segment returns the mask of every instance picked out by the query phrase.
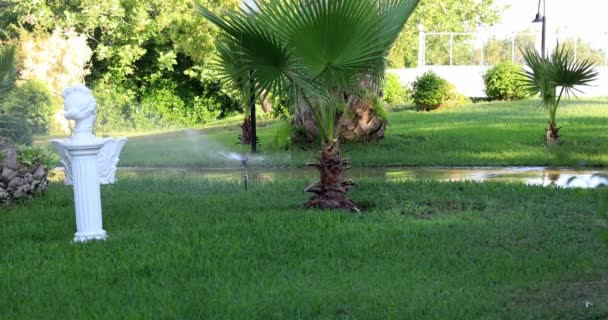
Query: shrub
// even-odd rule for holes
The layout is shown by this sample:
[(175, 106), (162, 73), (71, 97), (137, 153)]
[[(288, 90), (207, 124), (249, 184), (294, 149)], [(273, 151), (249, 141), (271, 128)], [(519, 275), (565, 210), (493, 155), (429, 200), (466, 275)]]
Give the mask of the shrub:
[(397, 75), (388, 73), (390, 74), (387, 74), (385, 84), (383, 90), (384, 97), (384, 101), (390, 104), (395, 104), (402, 103), (408, 100), (409, 94), (407, 88), (402, 85)]
[(8, 95), (2, 104), (2, 108), (5, 113), (21, 115), (27, 120), (34, 134), (47, 134), (54, 111), (53, 102), (51, 94), (45, 85), (37, 81), (28, 81), (13, 89)]
[(413, 91), (412, 95), (413, 101), (418, 110), (422, 110), (426, 111), (433, 110), (445, 105), (449, 101), (454, 99), (457, 95), (455, 92), (454, 87), (445, 80), (437, 75), (433, 71), (428, 71), (416, 79), (413, 83)]
[(185, 117), (185, 102), (170, 89), (154, 89), (146, 94), (142, 99), (141, 106), (134, 115), (134, 120), (137, 128), (145, 128), (164, 127), (179, 126), (183, 124), (183, 120)]
[(380, 98), (376, 96), (372, 96), (372, 103), (374, 107), (375, 113), (375, 114), (379, 119), (383, 121), (387, 121), (388, 117), (386, 109), (384, 104)]
[(484, 79), (486, 94), (491, 100), (519, 100), (524, 98), (528, 95), (521, 84), (523, 80), (522, 69), (520, 66), (508, 62), (504, 62), (496, 65), (489, 69), (484, 75)]
[(0, 145), (6, 144), (10, 144), (29, 145), (32, 143), (32, 131), (27, 121), (22, 117), (18, 115), (14, 115), (0, 114)]
[(277, 128), (274, 135), (273, 139), (274, 144), (280, 149), (287, 149), (290, 147), (291, 141), (292, 127), (288, 119), (282, 119), (278, 121)]
[(136, 103), (135, 94), (133, 91), (122, 87), (118, 85), (113, 85), (109, 84), (104, 81), (98, 81), (93, 89), (93, 93), (97, 102), (96, 132), (100, 132), (124, 129), (132, 129), (134, 126), (130, 113)]
[(16, 72), (15, 61), (15, 47), (11, 46), (4, 46), (0, 43), (0, 98), (11, 89), (13, 85)]

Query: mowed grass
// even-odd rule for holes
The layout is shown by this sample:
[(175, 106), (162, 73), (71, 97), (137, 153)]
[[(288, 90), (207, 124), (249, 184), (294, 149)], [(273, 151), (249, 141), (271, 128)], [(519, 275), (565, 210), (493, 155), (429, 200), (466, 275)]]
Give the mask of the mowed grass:
[[(557, 122), (562, 128), (562, 138), (564, 142), (559, 148), (548, 148), (543, 140), (547, 119), (547, 112), (535, 101), (480, 103), (452, 109), (429, 112), (418, 112), (411, 110), (394, 110), (388, 113), (389, 124), (385, 139), (377, 143), (343, 145), (343, 153), (351, 158), (353, 166), (474, 166), (533, 165), (608, 166), (608, 99), (588, 99), (579, 101), (565, 101), (559, 109)], [(236, 145), (240, 129), (237, 122), (225, 122), (202, 129), (181, 130), (169, 133), (130, 137), (121, 156), (120, 166), (173, 166), (210, 167), (239, 165), (226, 160), (220, 153), (229, 151), (244, 152), (249, 150)], [(261, 144), (260, 150), (263, 160), (256, 161), (255, 166), (300, 166), (314, 159), (316, 152), (314, 148), (285, 150), (275, 146), (274, 137), (280, 126), (279, 121), (261, 120), (258, 132)]]
[(76, 318), (287, 319), (604, 319), (608, 316), (608, 248), (593, 235), (599, 223), (595, 212), (601, 190), (561, 189), (492, 183), (440, 183), (361, 181), (351, 196), (369, 210), (360, 214), (336, 212), (311, 212), (298, 207), (307, 197), (301, 190), (311, 181), (287, 180), (252, 185), (249, 192), (243, 191), (238, 183), (182, 178), (127, 179), (102, 188), (104, 225), (111, 239), (84, 245), (71, 243), (75, 225), (71, 189), (54, 183), (45, 195), (23, 205), (2, 208), (0, 215), (0, 313), (5, 319)]

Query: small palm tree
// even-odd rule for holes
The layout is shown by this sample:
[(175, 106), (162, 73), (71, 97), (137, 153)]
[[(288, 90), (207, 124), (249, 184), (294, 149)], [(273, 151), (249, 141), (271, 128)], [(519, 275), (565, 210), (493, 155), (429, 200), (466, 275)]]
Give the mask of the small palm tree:
[[(389, 49), (420, 0), (255, 0), (254, 9), (226, 13), (224, 17), (220, 17), (198, 4), (201, 14), (220, 29), (221, 36), (218, 41), (220, 51), (220, 71), (223, 75), (223, 79), (234, 87), (243, 87), (242, 77), (251, 69), (255, 70), (255, 90), (258, 94), (266, 92), (289, 101), (292, 105), (309, 107), (322, 137), (322, 151), (316, 164), (311, 164), (320, 171), (320, 181), (308, 187), (305, 191), (315, 193), (307, 204), (308, 207), (359, 210), (356, 204), (345, 195), (354, 183), (350, 180), (342, 180), (342, 174), (348, 167), (348, 160), (341, 157), (335, 126), (336, 109), (343, 106), (346, 94), (359, 88), (363, 79), (370, 78), (372, 83), (382, 83)], [(237, 64), (221, 65), (229, 61), (237, 61)]]
[(15, 47), (11, 46), (0, 46), (0, 96), (4, 95), (13, 85), (15, 73)]
[(593, 61), (588, 59), (582, 60), (575, 59), (572, 51), (564, 46), (558, 43), (552, 54), (547, 57), (543, 57), (533, 48), (528, 48), (523, 51), (523, 56), (526, 64), (530, 70), (524, 70), (523, 75), (526, 77), (524, 85), (527, 91), (532, 94), (540, 94), (542, 105), (549, 111), (549, 126), (546, 130), (546, 141), (550, 144), (556, 144), (560, 142), (559, 135), (559, 129), (556, 124), (556, 115), (557, 109), (561, 100), (564, 95), (568, 97), (580, 91), (575, 87), (580, 86), (588, 85), (597, 78), (598, 73), (594, 70)]

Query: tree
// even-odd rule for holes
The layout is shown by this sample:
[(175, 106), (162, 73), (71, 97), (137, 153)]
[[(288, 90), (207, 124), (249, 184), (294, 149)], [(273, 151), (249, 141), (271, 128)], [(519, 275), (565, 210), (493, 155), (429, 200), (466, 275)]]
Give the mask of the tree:
[[(492, 25), (500, 21), (500, 14), (504, 8), (495, 7), (494, 0), (447, 0), (443, 1), (422, 1), (411, 18), (409, 23), (405, 25), (397, 41), (390, 51), (389, 64), (390, 68), (416, 67), (417, 63), (418, 45), (418, 32), (417, 25), (422, 24), (427, 32), (475, 32), (481, 25)], [(433, 64), (449, 64), (449, 58), (446, 54), (449, 50), (449, 41), (447, 36), (429, 36), (426, 40), (426, 59)], [(473, 56), (470, 53), (473, 47), (472, 43), (466, 41), (471, 37), (459, 36), (455, 38), (454, 55), (457, 61)], [(458, 64), (468, 63), (465, 61)]]
[(564, 94), (568, 97), (579, 91), (576, 87), (588, 85), (597, 78), (598, 72), (594, 69), (592, 60), (588, 59), (575, 59), (573, 52), (564, 45), (558, 43), (556, 47), (548, 57), (541, 56), (535, 49), (531, 48), (526, 49), (523, 54), (525, 62), (529, 69), (524, 71), (525, 81), (525, 88), (532, 94), (540, 94), (542, 105), (549, 111), (549, 126), (546, 130), (546, 140), (548, 144), (560, 144), (559, 129), (556, 124), (556, 114), (560, 101)]
[[(40, 1), (16, 0), (0, 12), (0, 28), (8, 37), (17, 38), (20, 33), (51, 36), (54, 30), (74, 30), (77, 34), (86, 34), (88, 46), (93, 50), (90, 72), (85, 81), (93, 88), (111, 88), (135, 99), (130, 106), (163, 94), (172, 96), (170, 100), (178, 103), (186, 110), (176, 110), (171, 106), (169, 114), (178, 114), (183, 123), (203, 116), (197, 114), (202, 103), (207, 112), (215, 113), (214, 107), (229, 111), (238, 109), (227, 91), (221, 87), (207, 65), (214, 53), (216, 28), (198, 15), (192, 14), (194, 6), (193, 0), (73, 0), (69, 1), (57, 0)], [(237, 8), (239, 0), (201, 0), (214, 12)]]
[(15, 56), (15, 48), (12, 46), (0, 46), (0, 97), (4, 97), (4, 96), (13, 85), (15, 73), (15, 62), (14, 64)]
[(239, 81), (248, 70), (255, 69), (255, 89), (258, 93), (268, 92), (292, 102), (296, 106), (306, 105), (310, 108), (322, 138), (322, 148), (318, 163), (312, 165), (320, 171), (320, 181), (308, 187), (305, 191), (315, 193), (306, 205), (311, 208), (359, 210), (358, 206), (345, 195), (355, 182), (342, 179), (342, 174), (348, 165), (348, 160), (342, 158), (337, 140), (335, 121), (336, 110), (344, 106), (344, 95), (361, 87), (362, 80), (368, 78), (374, 83), (382, 83), (388, 51), (398, 35), (403, 25), (414, 10), (420, 0), (380, 0), (376, 1), (360, 0), (310, 0), (305, 2), (297, 0), (256, 0), (257, 11), (251, 15), (242, 11), (228, 13), (225, 18), (221, 18), (203, 6), (199, 6), (202, 15), (221, 29), (220, 41), (238, 49), (233, 51), (240, 56), (236, 68), (220, 68), (225, 80), (237, 86)]
[(599, 66), (603, 65), (604, 61), (603, 60), (604, 56), (601, 50), (593, 47), (581, 37), (573, 38), (574, 37), (569, 37), (563, 40), (564, 46), (570, 50), (574, 51), (576, 42), (576, 54), (577, 58), (582, 59), (587, 59), (591, 61), (595, 66)]

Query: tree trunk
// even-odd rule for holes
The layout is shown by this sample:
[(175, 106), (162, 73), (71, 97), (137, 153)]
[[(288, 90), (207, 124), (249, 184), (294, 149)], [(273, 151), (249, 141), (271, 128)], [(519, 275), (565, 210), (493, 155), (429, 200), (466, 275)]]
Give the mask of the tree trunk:
[(361, 141), (365, 142), (378, 140), (384, 137), (387, 122), (384, 118), (380, 116), (378, 108), (378, 103), (383, 103), (377, 98), (368, 94), (362, 97), (352, 95), (349, 99), (346, 111), (341, 115), (338, 128), (339, 138), (341, 142)]
[(562, 128), (557, 128), (556, 123), (552, 121), (551, 121), (548, 128), (546, 128), (546, 140), (549, 145), (555, 145), (560, 143), (559, 130)]
[(333, 142), (328, 146), (323, 148), (318, 159), (318, 163), (307, 165), (317, 168), (320, 174), (320, 181), (307, 187), (304, 191), (314, 193), (314, 194), (304, 206), (308, 208), (323, 209), (335, 209), (358, 212), (361, 211), (356, 204), (345, 195), (355, 184), (351, 179), (343, 180), (342, 175), (345, 170), (349, 169), (348, 165), (349, 161), (341, 158), (339, 146), (337, 142)]
[(292, 137), (292, 141), (299, 141), (304, 142), (309, 144), (317, 142), (319, 137), (319, 130), (315, 123), (314, 118), (309, 106), (302, 103), (296, 109), (293, 120), (293, 125), (298, 129), (296, 134), (297, 136)]
[[(361, 141), (366, 142), (379, 140), (384, 137), (387, 122), (384, 118), (380, 116), (373, 95), (366, 95), (363, 97), (353, 95), (348, 98), (348, 102), (345, 111), (337, 113), (335, 126), (340, 142), (346, 142)], [(293, 121), (294, 126), (300, 129), (297, 131), (300, 137), (294, 137), (293, 141), (304, 141), (309, 143), (313, 143), (319, 140), (319, 132), (309, 107), (305, 105), (301, 105), (296, 111)]]
[[(241, 128), (241, 133), (239, 136), (239, 143), (243, 145), (251, 145), (252, 141), (253, 141), (251, 133), (252, 124), (250, 116), (246, 116), (244, 119), (243, 123), (238, 126)], [(257, 136), (255, 140), (257, 144), (258, 141)]]

